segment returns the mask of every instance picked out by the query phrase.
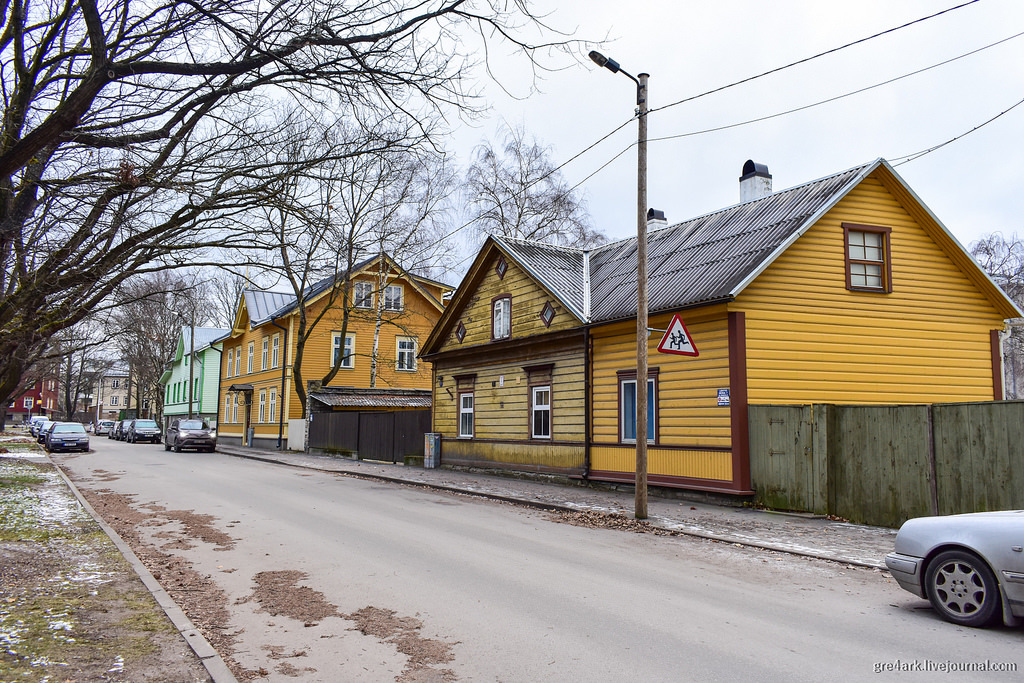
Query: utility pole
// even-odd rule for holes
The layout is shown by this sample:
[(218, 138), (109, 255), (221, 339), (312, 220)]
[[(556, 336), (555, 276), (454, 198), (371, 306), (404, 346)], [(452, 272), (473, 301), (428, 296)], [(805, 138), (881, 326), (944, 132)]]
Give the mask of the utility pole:
[(636, 519), (644, 519), (648, 517), (647, 502), (647, 471), (648, 467), (647, 450), (648, 418), (648, 338), (647, 251), (647, 146), (648, 74), (642, 72), (638, 77), (637, 99), (638, 113), (638, 190), (637, 223), (637, 259), (638, 263), (637, 282), (638, 309), (637, 317), (636, 438), (635, 510)]
[(188, 359), (189, 374), (188, 393), (188, 418), (193, 419), (193, 402), (194, 398), (193, 394), (194, 382), (194, 364), (195, 358), (194, 356), (195, 346), (194, 338), (195, 332), (196, 304), (193, 300), (192, 304), (190, 326), (190, 347)]
[(596, 51), (591, 51), (588, 56), (599, 66), (604, 67), (615, 73), (621, 73), (633, 80), (637, 87), (638, 151), (637, 235), (637, 313), (635, 401), (636, 410), (635, 518), (647, 519), (647, 463), (648, 399), (647, 388), (648, 360), (647, 238), (647, 140), (648, 86), (649, 74), (642, 73), (635, 77), (621, 69), (620, 64)]

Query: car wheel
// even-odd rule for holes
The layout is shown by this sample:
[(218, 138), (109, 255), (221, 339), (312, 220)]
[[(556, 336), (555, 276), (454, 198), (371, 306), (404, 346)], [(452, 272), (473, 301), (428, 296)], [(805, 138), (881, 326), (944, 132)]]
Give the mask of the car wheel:
[(929, 565), (926, 575), (926, 588), (929, 599), (935, 610), (947, 621), (969, 627), (985, 627), (994, 620), (1001, 608), (1000, 594), (996, 578), (986, 563), (973, 553), (959, 550), (948, 550), (936, 556)]
[(164, 450), (166, 451), (170, 451), (171, 449), (171, 448), (170, 444), (165, 441), (164, 444)]
[(179, 453), (181, 452), (181, 446), (179, 442), (175, 441), (173, 448), (174, 452)]

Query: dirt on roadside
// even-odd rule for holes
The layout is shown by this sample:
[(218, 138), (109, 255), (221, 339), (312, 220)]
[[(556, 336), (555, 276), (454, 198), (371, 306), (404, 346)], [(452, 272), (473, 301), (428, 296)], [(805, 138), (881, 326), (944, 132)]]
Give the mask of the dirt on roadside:
[(4, 439), (5, 454), (0, 455), (0, 680), (107, 681), (145, 681), (176, 683), (211, 680), (210, 675), (110, 539), (77, 500), (51, 463), (38, 458), (41, 454), (33, 441)]

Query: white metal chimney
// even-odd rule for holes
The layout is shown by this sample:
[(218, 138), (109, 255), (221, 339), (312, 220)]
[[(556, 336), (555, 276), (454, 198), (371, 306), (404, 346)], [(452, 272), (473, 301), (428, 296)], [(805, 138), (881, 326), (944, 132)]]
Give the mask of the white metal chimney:
[(744, 165), (742, 171), (743, 175), (739, 178), (740, 184), (740, 201), (745, 202), (766, 197), (772, 193), (772, 177), (766, 165), (747, 160)]

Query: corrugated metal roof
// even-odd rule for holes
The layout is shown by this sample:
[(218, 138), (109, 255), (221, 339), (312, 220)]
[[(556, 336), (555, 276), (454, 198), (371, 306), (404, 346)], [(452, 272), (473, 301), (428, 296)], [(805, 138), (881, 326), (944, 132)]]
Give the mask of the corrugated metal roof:
[(584, 286), (584, 251), (565, 247), (555, 247), (542, 243), (504, 237), (493, 237), (494, 241), (507, 251), (536, 279), (548, 289), (582, 321), (586, 321), (588, 317), (586, 306)]
[[(871, 163), (759, 199), (734, 206), (656, 231), (648, 234), (648, 298), (650, 311), (670, 310), (734, 297), (736, 287), (822, 210), (838, 199)], [(637, 238), (597, 248), (591, 255), (592, 322), (636, 316)]]
[(340, 388), (329, 387), (324, 389), (310, 392), (309, 396), (323, 405), (333, 407), (375, 408), (431, 408), (431, 390), (376, 389)]
[[(195, 327), (195, 343), (194, 347), (196, 351), (200, 350), (208, 346), (215, 341), (220, 339), (230, 333), (229, 329), (206, 327)], [(183, 327), (181, 334), (182, 348), (184, 353), (188, 352), (191, 346), (191, 327)]]
[(244, 290), (243, 294), (250, 321), (250, 326), (255, 326), (269, 321), (273, 316), (275, 312), (289, 305), (294, 305), (296, 299), (294, 294), (289, 293), (258, 290)]

